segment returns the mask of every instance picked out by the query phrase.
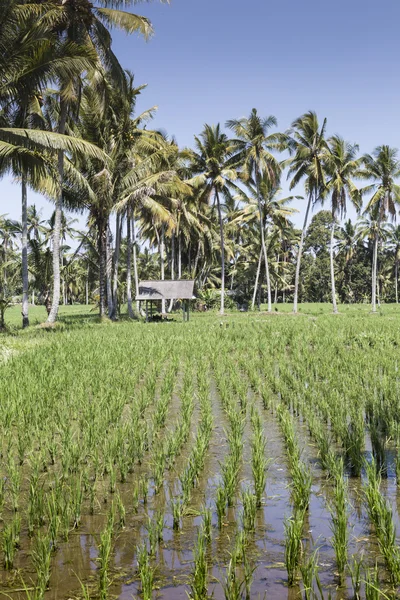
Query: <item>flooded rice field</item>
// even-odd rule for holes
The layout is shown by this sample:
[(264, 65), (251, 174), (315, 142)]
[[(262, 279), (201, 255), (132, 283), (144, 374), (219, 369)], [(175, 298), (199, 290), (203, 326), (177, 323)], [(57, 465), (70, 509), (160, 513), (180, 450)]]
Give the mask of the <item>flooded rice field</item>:
[(117, 325), (49, 334), (36, 349), (15, 353), (0, 367), (2, 470), (0, 490), (2, 564), (0, 594), (9, 598), (97, 598), (232, 599), (363, 598), (396, 597), (400, 579), (400, 550), (398, 544), (400, 505), (400, 429), (398, 357), (399, 321), (357, 318), (339, 321), (327, 316), (319, 319), (256, 319), (245, 316), (229, 321), (198, 319), (189, 324)]

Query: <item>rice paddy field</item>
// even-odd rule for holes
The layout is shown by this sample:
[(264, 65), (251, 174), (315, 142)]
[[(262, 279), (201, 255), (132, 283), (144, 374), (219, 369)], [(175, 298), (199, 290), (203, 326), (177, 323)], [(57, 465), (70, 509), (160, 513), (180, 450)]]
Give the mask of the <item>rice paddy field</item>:
[[(400, 582), (400, 308), (385, 305), (379, 314), (371, 315), (367, 306), (341, 307), (341, 314), (332, 316), (328, 305), (302, 305), (300, 315), (258, 313), (193, 315), (190, 322), (144, 323), (124, 321), (98, 324), (93, 313), (81, 307), (64, 307), (60, 325), (52, 330), (36, 327), (23, 331), (18, 330), (20, 315), (17, 307), (8, 313), (9, 332), (0, 335), (0, 538), (1, 550), (0, 595), (9, 598), (49, 599), (90, 598), (224, 599), (395, 598)], [(33, 321), (45, 319), (39, 307), (32, 312)]]

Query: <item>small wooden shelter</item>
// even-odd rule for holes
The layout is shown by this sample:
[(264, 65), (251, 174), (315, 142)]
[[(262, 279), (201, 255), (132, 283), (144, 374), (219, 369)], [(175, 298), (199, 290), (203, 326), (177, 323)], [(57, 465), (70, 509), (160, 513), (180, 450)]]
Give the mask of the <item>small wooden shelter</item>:
[(152, 307), (154, 301), (169, 300), (182, 300), (183, 318), (184, 321), (189, 321), (189, 300), (196, 299), (193, 294), (194, 288), (194, 280), (152, 280), (148, 281), (140, 281), (138, 287), (138, 293), (135, 301), (146, 302), (146, 322), (149, 318), (148, 306), (150, 302), (151, 317), (152, 315)]

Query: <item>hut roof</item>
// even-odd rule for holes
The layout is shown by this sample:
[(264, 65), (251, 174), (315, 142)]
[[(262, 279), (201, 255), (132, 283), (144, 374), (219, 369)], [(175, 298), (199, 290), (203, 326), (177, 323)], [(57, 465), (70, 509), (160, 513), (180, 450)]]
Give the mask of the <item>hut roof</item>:
[(138, 291), (136, 298), (137, 301), (154, 300), (189, 299), (193, 299), (194, 280), (156, 280), (152, 281), (143, 281), (139, 282)]

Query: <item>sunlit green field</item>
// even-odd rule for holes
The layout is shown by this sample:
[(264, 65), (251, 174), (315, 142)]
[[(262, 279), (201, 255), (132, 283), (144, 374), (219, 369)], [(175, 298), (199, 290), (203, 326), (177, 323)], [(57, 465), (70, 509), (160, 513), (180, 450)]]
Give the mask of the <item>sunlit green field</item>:
[(400, 553), (397, 536), (400, 511), (400, 395), (399, 384), (400, 310), (394, 305), (385, 305), (373, 316), (368, 305), (340, 307), (340, 315), (330, 315), (330, 305), (302, 305), (299, 316), (290, 315), (291, 305), (279, 305), (274, 313), (193, 313), (188, 324), (176, 313), (175, 322), (151, 323), (121, 321), (99, 323), (94, 309), (80, 306), (62, 307), (60, 325), (50, 330), (39, 326), (46, 316), (43, 307), (31, 309), (31, 329), (20, 331), (20, 310), (16, 306), (7, 313), (8, 332), (0, 334), (0, 429), (1, 593), (14, 597), (51, 598), (208, 598), (329, 598), (373, 598), (374, 589), (392, 598), (400, 582)]

